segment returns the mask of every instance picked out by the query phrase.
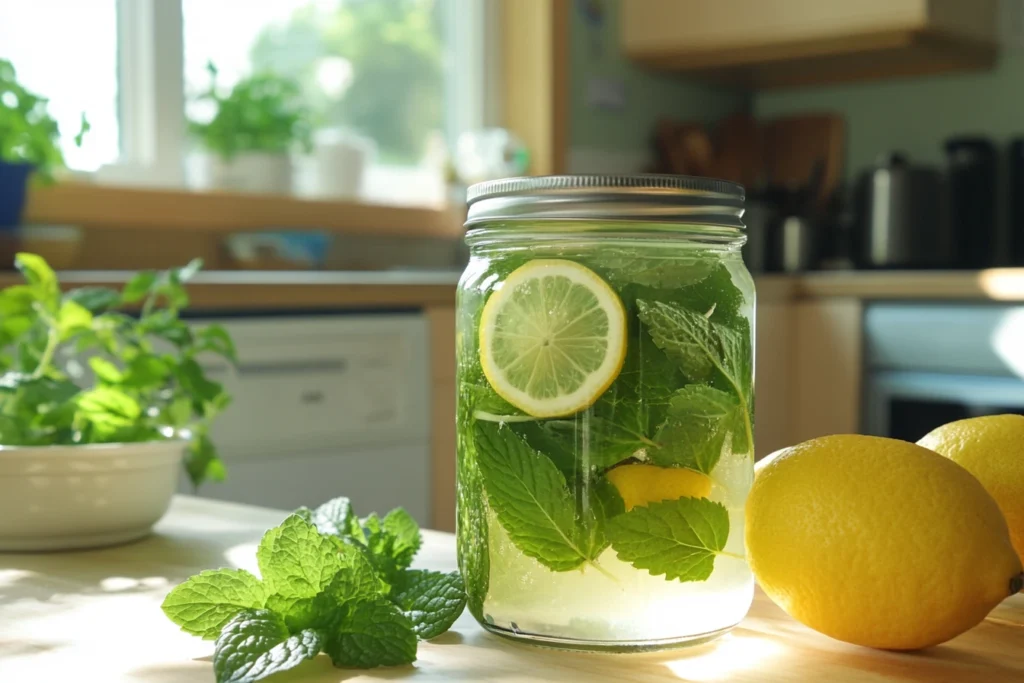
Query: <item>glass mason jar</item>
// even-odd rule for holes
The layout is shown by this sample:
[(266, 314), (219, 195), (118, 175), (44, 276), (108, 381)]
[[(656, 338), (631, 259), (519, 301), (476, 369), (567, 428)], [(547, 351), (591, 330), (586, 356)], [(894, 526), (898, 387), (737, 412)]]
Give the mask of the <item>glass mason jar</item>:
[(471, 258), (459, 286), (457, 312), (458, 550), (472, 614), (486, 629), (505, 636), (565, 648), (616, 651), (657, 649), (708, 640), (727, 631), (744, 617), (753, 597), (753, 579), (744, 557), (744, 505), (753, 477), (753, 281), (741, 261), (743, 187), (727, 182), (678, 176), (564, 176), (510, 179), (479, 184), (469, 189), (468, 236)]

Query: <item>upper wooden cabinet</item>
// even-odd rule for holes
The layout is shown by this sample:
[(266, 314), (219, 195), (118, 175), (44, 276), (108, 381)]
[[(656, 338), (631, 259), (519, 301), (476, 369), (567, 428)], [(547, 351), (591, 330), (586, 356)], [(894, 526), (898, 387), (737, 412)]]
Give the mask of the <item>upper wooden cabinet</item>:
[(714, 80), (751, 86), (765, 87), (875, 79), (886, 77), (988, 67), (995, 61), (997, 0), (625, 0), (620, 3), (623, 47), (627, 56), (648, 66), (703, 74)]

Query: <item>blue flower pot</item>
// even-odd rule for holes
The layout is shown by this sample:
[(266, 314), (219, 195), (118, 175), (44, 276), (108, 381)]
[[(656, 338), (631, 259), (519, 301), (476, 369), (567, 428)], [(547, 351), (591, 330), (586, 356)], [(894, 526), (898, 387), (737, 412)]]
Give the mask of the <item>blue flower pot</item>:
[(0, 230), (9, 229), (19, 225), (26, 198), (27, 183), (34, 166), (27, 163), (15, 163), (0, 161)]

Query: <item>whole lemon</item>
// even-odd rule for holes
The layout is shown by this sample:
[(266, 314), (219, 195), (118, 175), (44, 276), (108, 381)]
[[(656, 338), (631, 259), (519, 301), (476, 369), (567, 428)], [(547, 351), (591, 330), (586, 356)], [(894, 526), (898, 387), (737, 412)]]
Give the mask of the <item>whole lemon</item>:
[(946, 456), (972, 473), (981, 483), (998, 504), (1008, 524), (1012, 542), (1019, 556), (1024, 560), (1024, 416), (1008, 414), (973, 418), (949, 423), (934, 430), (921, 439), (918, 444)]
[(748, 559), (760, 586), (780, 607), (807, 626), (840, 640), (877, 648), (903, 650), (923, 648), (946, 641), (980, 622), (995, 605), (1020, 588), (1022, 565), (1012, 547), (1005, 522), (997, 506), (976, 479), (955, 463), (915, 444), (881, 437), (837, 435), (815, 439), (773, 454), (759, 468), (747, 502), (745, 516)]

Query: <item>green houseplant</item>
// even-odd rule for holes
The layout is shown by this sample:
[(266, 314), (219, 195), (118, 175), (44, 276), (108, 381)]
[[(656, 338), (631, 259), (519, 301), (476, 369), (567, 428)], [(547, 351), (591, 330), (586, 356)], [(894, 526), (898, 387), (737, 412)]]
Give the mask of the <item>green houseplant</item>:
[[(60, 134), (58, 125), (48, 112), (46, 99), (28, 90), (18, 82), (15, 70), (11, 61), (0, 59), (0, 229), (18, 224), (24, 203), (26, 183), (33, 170), (44, 182), (52, 181), (55, 170), (63, 166), (64, 160), (58, 145)], [(83, 114), (80, 132), (75, 137), (76, 144), (80, 145), (89, 125)]]
[[(190, 300), (183, 284), (201, 268), (201, 261), (161, 273), (146, 270), (134, 276), (121, 290), (88, 286), (62, 293), (56, 275), (39, 255), (21, 253), (14, 261), (27, 282), (0, 290), (0, 476), (0, 518), (19, 517), (21, 509), (56, 510), (79, 499), (86, 510), (64, 510), (69, 521), (81, 520), (97, 507), (116, 508), (119, 500), (149, 491), (138, 503), (147, 509), (137, 513), (156, 517), (110, 530), (90, 528), (98, 543), (113, 542), (144, 533), (163, 514), (177, 483), (182, 457), (192, 485), (223, 479), (225, 472), (208, 433), (212, 421), (231, 401), (222, 385), (209, 379), (199, 361), (204, 354), (214, 354), (233, 364), (237, 356), (231, 338), (221, 326), (194, 328), (178, 318)], [(16, 543), (9, 538), (35, 525), (40, 536), (51, 534), (52, 519), (24, 518), (20, 527), (0, 520), (0, 549), (33, 549), (31, 539)], [(18, 478), (32, 474), (51, 478), (35, 493)], [(159, 458), (131, 454), (149, 448), (159, 452), (162, 471), (146, 473)], [(69, 530), (57, 546), (79, 545)], [(137, 316), (123, 311), (124, 307), (141, 307)], [(53, 495), (65, 488), (69, 489), (55, 502)], [(43, 505), (34, 495), (46, 497)]]
[(210, 62), (208, 69), (211, 79), (208, 89), (195, 100), (212, 104), (216, 112), (208, 122), (189, 121), (189, 131), (211, 156), (213, 183), (222, 188), (286, 193), (290, 191), (292, 168), (289, 153), (296, 144), (307, 151), (311, 148), (311, 132), (308, 112), (300, 97), (300, 88), (296, 82), (269, 72), (260, 72), (239, 80), (226, 94), (217, 82), (218, 69)]

